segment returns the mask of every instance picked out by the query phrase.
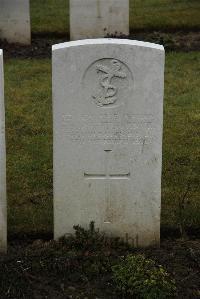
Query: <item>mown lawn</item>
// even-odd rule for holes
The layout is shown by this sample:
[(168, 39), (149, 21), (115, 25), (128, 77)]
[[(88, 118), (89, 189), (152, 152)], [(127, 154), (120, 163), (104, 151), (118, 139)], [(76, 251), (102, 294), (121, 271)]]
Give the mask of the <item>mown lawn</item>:
[(49, 232), (52, 228), (52, 129), (51, 106), (51, 71), (50, 60), (19, 60), (13, 59), (5, 62), (5, 85), (6, 107), (7, 147), (7, 177), (9, 229), (12, 233), (19, 232), (19, 233), (36, 231), (45, 232)]
[[(190, 30), (200, 28), (200, 0), (130, 0), (130, 30), (133, 34), (135, 30), (162, 30), (166, 31), (171, 30)], [(34, 34), (49, 33), (69, 35), (69, 0), (30, 0), (31, 7), (31, 19), (32, 31)]]
[(169, 30), (189, 30), (195, 28), (200, 28), (200, 0), (130, 0), (130, 30), (133, 31), (138, 29), (150, 31), (151, 30), (162, 30), (166, 31)]
[[(5, 61), (5, 85), (7, 144), (7, 174), (8, 196), (8, 223), (9, 233), (51, 233), (53, 224), (52, 191), (52, 128), (51, 95), (51, 59), (39, 60), (10, 59)], [(162, 202), (162, 227), (177, 227), (181, 219), (184, 225), (195, 227), (200, 225), (199, 179), (200, 167), (199, 137), (200, 117), (200, 52), (193, 52), (189, 53), (169, 53), (166, 58), (165, 95), (164, 132), (163, 157)], [(180, 201), (188, 189), (181, 211), (179, 207)]]

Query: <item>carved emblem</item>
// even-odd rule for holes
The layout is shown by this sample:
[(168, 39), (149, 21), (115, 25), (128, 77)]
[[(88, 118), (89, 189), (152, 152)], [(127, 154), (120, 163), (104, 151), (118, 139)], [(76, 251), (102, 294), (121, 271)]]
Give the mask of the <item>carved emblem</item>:
[(109, 65), (97, 64), (96, 67), (96, 71), (100, 78), (99, 81), (101, 89), (98, 92), (98, 93), (92, 96), (95, 102), (98, 106), (103, 106), (107, 105), (114, 104), (117, 100), (118, 87), (116, 86), (116, 82), (113, 82), (113, 79), (116, 78), (123, 79), (127, 78), (127, 74), (122, 70), (122, 63), (119, 61), (115, 59), (111, 59), (109, 63)]

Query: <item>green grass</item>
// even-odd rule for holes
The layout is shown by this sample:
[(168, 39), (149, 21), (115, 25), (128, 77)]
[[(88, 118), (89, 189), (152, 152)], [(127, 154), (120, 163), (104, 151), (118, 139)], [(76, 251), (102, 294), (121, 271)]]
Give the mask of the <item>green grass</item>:
[(50, 76), (51, 69), (49, 60), (10, 60), (5, 65), (5, 72), (6, 114), (7, 138), (7, 154), (8, 206), (9, 222), (12, 233), (27, 231), (33, 232), (51, 230), (52, 224), (52, 129), (51, 106), (51, 80)]
[[(14, 233), (41, 232), (52, 232), (52, 136), (51, 87), (51, 59), (41, 60), (30, 60), (10, 59), (5, 62), (5, 82), (7, 138), (7, 162), (8, 210), (9, 232)], [(187, 226), (200, 226), (200, 204), (198, 200), (199, 184), (198, 178), (200, 169), (199, 164), (200, 157), (198, 136), (200, 124), (200, 94), (199, 90), (200, 82), (200, 51), (190, 53), (175, 53), (167, 54), (166, 60), (165, 91), (164, 136), (162, 195), (162, 226), (168, 226), (177, 227), (179, 216), (177, 212), (178, 201), (183, 195), (189, 183), (190, 189), (187, 197), (188, 201), (185, 205), (183, 216)]]
[(195, 27), (200, 29), (200, 13), (199, 15), (200, 7), (200, 0), (130, 0), (130, 30), (134, 32), (134, 30), (168, 30), (191, 29)]
[(164, 125), (164, 141), (163, 164), (163, 184), (162, 192), (163, 196), (162, 223), (165, 225), (174, 225), (178, 220), (179, 209), (177, 207), (177, 200), (180, 200), (189, 188), (184, 206), (183, 217), (188, 226), (196, 226), (200, 224), (200, 204), (199, 200), (200, 188), (200, 182), (199, 178), (200, 168), (200, 152), (199, 148), (200, 142), (199, 134), (200, 120), (200, 53), (194, 53), (172, 53), (167, 55), (165, 81), (165, 102)]
[[(135, 30), (173, 30), (186, 29), (188, 30), (196, 28), (200, 28), (200, 18), (199, 14), (200, 8), (200, 0), (130, 0), (130, 29), (132, 33)], [(68, 0), (31, 0), (31, 16), (32, 32), (37, 34), (46, 33), (69, 34), (69, 4)]]
[(37, 34), (46, 33), (69, 34), (69, 11), (68, 0), (31, 0), (30, 2), (31, 18), (31, 24), (32, 32)]

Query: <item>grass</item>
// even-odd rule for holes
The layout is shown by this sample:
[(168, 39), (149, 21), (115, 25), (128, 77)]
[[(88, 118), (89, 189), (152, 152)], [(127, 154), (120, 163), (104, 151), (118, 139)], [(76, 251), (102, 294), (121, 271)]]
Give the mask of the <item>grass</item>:
[[(10, 59), (5, 62), (5, 79), (7, 146), (7, 174), (8, 196), (8, 215), (9, 233), (35, 233), (52, 232), (53, 216), (52, 211), (52, 134), (51, 97), (51, 59), (37, 60)], [(198, 200), (199, 186), (198, 176), (200, 170), (199, 161), (200, 157), (198, 136), (200, 121), (200, 103), (199, 99), (200, 71), (200, 52), (193, 52), (189, 53), (173, 53), (167, 54), (166, 61), (165, 92), (164, 137), (162, 195), (162, 227), (177, 227), (181, 219), (188, 226), (200, 226), (200, 204)], [(183, 214), (179, 215), (178, 203), (187, 189), (189, 184), (189, 191), (183, 206)]]
[[(12, 232), (21, 232), (26, 231), (33, 232), (51, 230), (52, 224), (52, 130), (51, 107), (51, 83), (50, 75), (51, 69), (49, 60), (10, 60), (5, 66), (6, 115), (7, 135), (7, 169), (9, 209), (8, 208), (10, 228)], [(23, 230), (20, 229), (23, 222)]]
[(200, 164), (199, 137), (200, 115), (200, 93), (199, 89), (200, 79), (200, 53), (172, 53), (167, 55), (165, 81), (165, 102), (164, 125), (163, 179), (162, 192), (163, 207), (162, 212), (162, 221), (163, 225), (174, 225), (181, 221), (179, 213), (178, 204), (188, 192), (182, 207), (183, 211), (182, 220), (186, 222), (188, 226), (198, 226), (200, 223), (199, 182)]
[[(200, 0), (130, 0), (130, 30), (132, 33), (136, 30), (160, 30), (169, 31), (186, 29), (184, 30), (200, 29), (200, 19), (199, 15), (200, 5)], [(69, 35), (69, 0), (30, 0), (31, 12), (31, 18), (32, 32), (36, 34), (47, 33)]]
[(46, 33), (58, 34), (62, 34), (66, 35), (69, 31), (69, 4), (68, 0), (31, 0), (30, 2), (31, 16), (31, 22), (32, 32), (37, 34)]
[(162, 30), (166, 31), (177, 30), (182, 30), (184, 29), (189, 30), (195, 28), (200, 28), (200, 18), (199, 16), (200, 4), (199, 0), (136, 0), (130, 0), (130, 30), (134, 32), (134, 30), (148, 30), (146, 31), (155, 30)]

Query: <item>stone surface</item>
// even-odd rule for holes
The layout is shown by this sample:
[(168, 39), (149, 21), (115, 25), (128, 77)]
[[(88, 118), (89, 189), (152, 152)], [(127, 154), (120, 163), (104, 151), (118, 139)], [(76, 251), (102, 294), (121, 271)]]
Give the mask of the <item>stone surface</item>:
[(90, 38), (106, 37), (108, 35), (115, 35), (120, 36), (129, 34), (129, 0), (70, 0), (70, 36), (71, 40), (75, 40), (79, 39)]
[(8, 42), (13, 43), (30, 44), (31, 42), (31, 38), (30, 17), (29, 4), (29, 0), (0, 0), (0, 39), (6, 39)]
[(53, 111), (54, 133), (54, 234), (56, 239), (61, 236), (73, 232), (73, 226), (78, 224), (87, 228), (90, 221), (95, 221), (96, 226), (102, 231), (106, 232), (108, 236), (117, 236), (135, 246), (144, 246), (159, 244), (160, 232), (161, 173), (162, 145), (163, 96), (164, 66), (164, 50), (162, 46), (154, 44), (135, 41), (115, 39), (98, 39), (65, 43), (53, 46)]
[(5, 121), (4, 100), (4, 95), (3, 64), (3, 53), (1, 49), (0, 52), (0, 252), (4, 252), (6, 251), (7, 243), (7, 223), (6, 194), (6, 160), (5, 141)]

